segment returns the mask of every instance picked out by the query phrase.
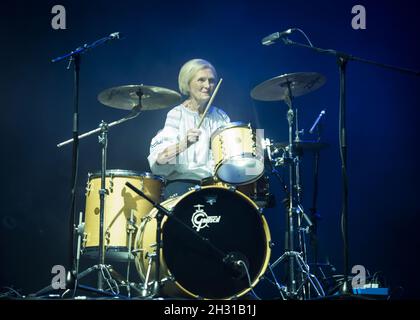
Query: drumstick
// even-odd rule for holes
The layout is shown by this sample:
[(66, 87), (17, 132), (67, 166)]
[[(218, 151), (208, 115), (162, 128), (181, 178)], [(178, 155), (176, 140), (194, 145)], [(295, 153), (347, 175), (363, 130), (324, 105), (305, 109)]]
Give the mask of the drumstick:
[(209, 101), (203, 114), (197, 127), (198, 130), (200, 128), (203, 121), (209, 108), (215, 97), (215, 95), (216, 95), (221, 83), (223, 80), (221, 77)]

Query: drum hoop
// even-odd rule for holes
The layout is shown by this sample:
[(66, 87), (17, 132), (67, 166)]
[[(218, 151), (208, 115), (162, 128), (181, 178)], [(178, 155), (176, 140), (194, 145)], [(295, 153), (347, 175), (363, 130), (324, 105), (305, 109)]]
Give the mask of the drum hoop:
[(237, 127), (248, 127), (251, 125), (244, 122), (231, 122), (227, 124), (222, 126), (217, 129), (216, 130), (211, 136), (210, 140), (212, 141), (213, 140), (215, 136), (219, 135), (222, 131), (232, 128)]
[[(221, 298), (221, 300), (228, 300), (243, 296), (250, 291), (257, 285), (267, 269), (271, 256), (271, 248), (270, 244), (271, 240), (271, 233), (266, 219), (263, 213), (255, 202), (245, 194), (236, 189), (231, 189), (230, 187), (214, 185), (207, 186), (201, 186), (198, 188), (193, 189), (180, 196), (168, 199), (162, 202), (161, 205), (167, 209), (169, 208), (168, 205), (172, 204), (171, 208), (176, 207), (181, 200), (193, 193), (204, 189), (215, 188), (228, 190), (229, 191), (238, 194), (247, 200), (256, 210), (261, 219), (262, 225), (267, 242), (265, 248), (266, 250), (265, 255), (265, 259), (262, 266), (250, 287), (246, 288), (232, 296)], [(174, 282), (180, 291), (188, 296), (196, 299), (203, 298), (185, 288), (181, 283), (177, 281), (175, 276)], [(146, 218), (142, 223), (136, 235), (135, 242), (134, 241), (136, 247), (140, 233), (143, 233), (145, 225), (148, 222)], [(173, 272), (166, 264), (163, 249), (161, 252), (161, 258), (165, 265), (167, 273), (172, 276)], [(135, 262), (138, 272), (144, 275), (139, 259), (135, 258)], [(153, 213), (156, 213), (158, 209), (154, 208), (146, 215), (153, 219)], [(167, 221), (168, 217), (165, 216), (162, 221), (162, 230), (163, 230)], [(204, 300), (212, 300), (210, 299), (204, 297)]]
[[(265, 172), (265, 171), (264, 167), (262, 171), (258, 176), (254, 177), (254, 178), (242, 183), (237, 183), (233, 184), (224, 180), (219, 177), (217, 177), (219, 181), (225, 183), (237, 186), (244, 185), (255, 182), (263, 176)], [(228, 158), (222, 160), (217, 163), (214, 169), (214, 173), (215, 171), (216, 175), (221, 166), (225, 164), (227, 162), (233, 159), (242, 159), (243, 157), (238, 155), (236, 156), (235, 156)], [(260, 162), (264, 163), (262, 158), (260, 157), (254, 157), (254, 159), (259, 161)], [(247, 153), (244, 155), (252, 155), (251, 153)]]
[[(155, 175), (149, 172), (143, 172), (131, 170), (117, 169), (110, 169), (106, 171), (105, 177), (110, 177), (111, 175), (115, 177), (142, 177), (149, 178), (157, 180), (159, 180), (163, 183), (166, 183), (166, 179), (161, 176)], [(102, 172), (98, 171), (93, 173), (88, 173), (90, 179), (95, 178), (99, 178), (101, 177), (101, 173)]]
[[(220, 300), (228, 300), (243, 296), (250, 291), (259, 283), (260, 279), (265, 272), (268, 266), (271, 256), (271, 249), (270, 245), (271, 239), (271, 235), (267, 221), (263, 213), (255, 202), (245, 194), (240, 191), (236, 189), (231, 189), (230, 187), (214, 185), (210, 185), (201, 187), (191, 190), (179, 197), (166, 200), (166, 201), (170, 200), (174, 201), (173, 207), (176, 207), (179, 202), (186, 197), (191, 194), (200, 190), (204, 189), (215, 188), (224, 189), (234, 193), (238, 194), (247, 200), (257, 211), (262, 223), (267, 242), (265, 247), (266, 247), (265, 259), (260, 270), (259, 269), (258, 275), (252, 283), (250, 287), (244, 289), (235, 295), (222, 298)], [(175, 278), (175, 282), (180, 290), (190, 296), (197, 299), (201, 297), (185, 288), (180, 282), (176, 281), (176, 276)], [(168, 220), (165, 216), (162, 225), (162, 231), (164, 227), (164, 223)], [(168, 266), (168, 272), (172, 273)], [(210, 299), (204, 297), (204, 300), (210, 300)]]
[(189, 195), (193, 193), (204, 189), (215, 188), (224, 189), (231, 192), (236, 193), (240, 194), (239, 195), (244, 197), (253, 207), (259, 211), (259, 207), (253, 202), (251, 198), (250, 198), (245, 194), (235, 188), (236, 189), (232, 189), (232, 188), (228, 186), (218, 185), (210, 185), (206, 186), (200, 186), (192, 190), (191, 190), (179, 197), (178, 201), (176, 201), (175, 206), (183, 199)]

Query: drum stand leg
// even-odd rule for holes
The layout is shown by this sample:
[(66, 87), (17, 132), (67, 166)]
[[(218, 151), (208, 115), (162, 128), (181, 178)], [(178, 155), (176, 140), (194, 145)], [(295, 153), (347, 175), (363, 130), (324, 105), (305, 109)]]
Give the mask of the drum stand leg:
[(155, 279), (153, 285), (153, 296), (159, 296), (161, 292), (161, 286), (160, 271), (161, 265), (160, 267), (161, 245), (161, 237), (162, 229), (161, 229), (163, 217), (168, 212), (163, 210), (165, 208), (161, 207), (160, 207), (155, 217), (157, 222), (156, 233), (156, 248), (155, 253), (152, 257), (155, 261)]
[(120, 287), (127, 287), (127, 292), (131, 292), (131, 288), (139, 293), (139, 294), (143, 293), (135, 285), (126, 280), (110, 265), (102, 265), (98, 264), (93, 266), (78, 274), (77, 279), (78, 281), (91, 273), (97, 271), (104, 280), (110, 290), (110, 292), (78, 284), (76, 288), (79, 288), (88, 291), (96, 293), (102, 295), (106, 295), (114, 297), (125, 298), (123, 299), (130, 298), (130, 296), (126, 297), (120, 295)]
[[(79, 286), (79, 287), (93, 291), (102, 294), (108, 294), (103, 289), (104, 281), (106, 282), (113, 296), (119, 295), (119, 287), (117, 282), (112, 278), (111, 273), (112, 273), (120, 278), (120, 282), (124, 283), (124, 280), (115, 272), (111, 266), (105, 265), (105, 256), (104, 233), (105, 198), (108, 193), (106, 186), (106, 167), (108, 139), (108, 124), (103, 121), (100, 124), (100, 131), (101, 133), (98, 138), (98, 141), (101, 146), (101, 187), (99, 191), (100, 204), (99, 207), (100, 211), (99, 218), (99, 263), (83, 272), (80, 274), (76, 274), (76, 279), (80, 279), (93, 271), (98, 271), (97, 284), (98, 289)], [(75, 290), (78, 288), (75, 285)], [(114, 291), (115, 287), (117, 291)]]
[(128, 244), (128, 258), (126, 276), (127, 289), (127, 293), (128, 297), (131, 297), (130, 284), (129, 275), (130, 277), (130, 267), (132, 255), (132, 247), (133, 235), (136, 230), (135, 222), (134, 217), (134, 210), (131, 210), (130, 219), (128, 222), (127, 228), (128, 238), (129, 239)]
[[(314, 288), (317, 295), (321, 297), (325, 295), (321, 286), (315, 276), (310, 273), (309, 267), (306, 262), (306, 251), (304, 230), (301, 226), (301, 222), (304, 218), (310, 227), (312, 223), (305, 213), (301, 205), (300, 157), (301, 155), (295, 150), (294, 143), (300, 141), (299, 135), (301, 132), (298, 127), (297, 109), (294, 109), (292, 102), (293, 98), (290, 84), (288, 81), (288, 95), (285, 102), (288, 106), (287, 117), (288, 123), (289, 143), (287, 151), (284, 157), (289, 166), (289, 188), (287, 198), (286, 222), (285, 253), (270, 266), (270, 270), (285, 259), (288, 259), (287, 263), (288, 275), (287, 295), (291, 298), (298, 298), (305, 299), (310, 298), (309, 283)], [(301, 252), (295, 251), (295, 220), (297, 220), (298, 235), (299, 245)], [(296, 287), (298, 278), (295, 273), (295, 269), (299, 270), (301, 281), (298, 288)], [(296, 136), (293, 140), (293, 131), (294, 127)], [(284, 187), (285, 191), (288, 188)]]
[[(75, 282), (75, 288), (77, 287), (78, 281), (79, 278), (77, 276), (79, 273), (80, 260), (81, 250), (82, 237), (84, 237), (84, 229), (83, 216), (83, 212), (79, 212), (79, 223), (75, 231), (76, 231), (77, 235), (78, 235), (77, 240), (77, 251), (75, 269), (75, 275), (76, 273)], [(75, 294), (75, 289), (74, 292)]]
[[(294, 251), (286, 251), (282, 256), (277, 259), (274, 263), (270, 265), (270, 270), (276, 267), (276, 265), (286, 259), (292, 259), (296, 262), (298, 267), (300, 270), (303, 280), (299, 287), (294, 291), (286, 291), (286, 294), (291, 298), (299, 297), (299, 293), (302, 289), (305, 293), (305, 285), (309, 282), (312, 286), (319, 297), (325, 296), (323, 289), (316, 277), (311, 273), (308, 264), (304, 260), (301, 253)], [(279, 288), (281, 291), (283, 297), (282, 291), (285, 291), (284, 288)]]
[(146, 256), (148, 259), (148, 266), (145, 279), (144, 282), (141, 292), (141, 296), (144, 297), (148, 297), (152, 295), (152, 293), (148, 287), (149, 287), (149, 280), (151, 272), (153, 261), (157, 254), (155, 253), (147, 253)]

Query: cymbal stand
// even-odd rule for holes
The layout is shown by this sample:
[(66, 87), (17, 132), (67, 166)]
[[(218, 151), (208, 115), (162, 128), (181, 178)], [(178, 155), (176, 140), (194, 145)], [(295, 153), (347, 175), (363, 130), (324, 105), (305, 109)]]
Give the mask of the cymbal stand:
[[(321, 296), (325, 294), (314, 275), (310, 274), (309, 266), (306, 261), (305, 230), (301, 227), (303, 218), (310, 223), (309, 219), (305, 213), (301, 205), (300, 165), (300, 155), (297, 154), (293, 143), (300, 140), (299, 135), (301, 133), (298, 129), (297, 109), (293, 109), (293, 97), (291, 87), (291, 83), (287, 81), (288, 94), (285, 100), (288, 107), (287, 113), (289, 142), (287, 150), (284, 154), (284, 163), (289, 164), (289, 188), (287, 204), (286, 219), (285, 253), (280, 257), (271, 265), (271, 270), (278, 264), (287, 258), (287, 267), (288, 273), (286, 291), (286, 295), (290, 298), (295, 298), (302, 299), (309, 298), (309, 288), (306, 284), (307, 280), (313, 286), (317, 295)], [(299, 240), (298, 249), (301, 252), (297, 252), (295, 248), (295, 218), (297, 222)], [(297, 277), (295, 271), (295, 262), (299, 270), (301, 282), (297, 288)], [(295, 127), (296, 138), (293, 140), (293, 127)]]
[[(147, 252), (146, 257), (148, 260), (148, 265), (144, 281), (144, 283), (141, 290), (141, 296), (144, 297), (148, 297), (152, 295), (152, 292), (149, 288), (149, 281), (151, 273), (153, 262), (154, 261), (155, 261), (157, 254), (157, 252), (151, 252), (153, 253), (148, 253)], [(153, 293), (153, 297), (155, 294), (156, 293)], [(155, 288), (153, 286), (152, 290)]]
[[(300, 176), (300, 170), (301, 154), (297, 150), (293, 150), (293, 154), (295, 155), (294, 162), (295, 185), (296, 199), (296, 207), (295, 211), (296, 213), (297, 223), (298, 239), (302, 256), (303, 262), (307, 263), (306, 247), (305, 242), (305, 234), (306, 230), (302, 227), (301, 222), (301, 218), (304, 213), (303, 209), (301, 205), (301, 194), (302, 190)], [(300, 142), (300, 134), (304, 132), (299, 130), (299, 124), (298, 109), (296, 106), (295, 111), (295, 137), (294, 142)], [(302, 293), (304, 298), (308, 298), (307, 294), (309, 294), (309, 286), (305, 286), (304, 276), (301, 272)], [(288, 82), (288, 92), (291, 97), (290, 85)], [(292, 108), (292, 104), (290, 101), (290, 105)]]
[[(106, 188), (106, 167), (108, 139), (108, 124), (102, 120), (99, 126), (100, 130), (100, 134), (98, 138), (98, 141), (101, 146), (101, 187), (99, 191), (100, 204), (99, 207), (99, 260), (97, 265), (92, 268), (88, 269), (89, 273), (96, 270), (98, 271), (97, 286), (99, 292), (104, 292), (104, 281), (107, 283), (112, 293), (119, 294), (119, 288), (115, 280), (112, 279), (111, 273), (112, 267), (108, 265), (105, 265), (105, 255), (104, 248), (105, 250), (104, 239), (104, 223), (105, 201), (105, 197), (108, 193), (108, 190)], [(117, 291), (115, 293), (113, 287), (110, 283), (115, 283)]]
[[(78, 225), (73, 224), (72, 231), (72, 239), (74, 239), (77, 233), (77, 255), (74, 260), (73, 270), (67, 274), (66, 283), (66, 287), (67, 289), (63, 296), (70, 290), (73, 290), (73, 297), (78, 288), (99, 294), (122, 298), (127, 298), (119, 295), (119, 290), (117, 281), (124, 286), (129, 286), (135, 290), (139, 291), (135, 286), (129, 283), (126, 284), (123, 278), (110, 266), (106, 266), (104, 263), (103, 240), (102, 237), (102, 251), (99, 260), (99, 264), (91, 267), (82, 272), (79, 272), (80, 252), (80, 244), (84, 235), (84, 223), (82, 223), (82, 213), (80, 213)], [(100, 126), (96, 129), (73, 138), (57, 144), (59, 148), (89, 136), (95, 133), (100, 132), (99, 140), (103, 148), (102, 159), (103, 169), (105, 169), (106, 163), (106, 153), (107, 139), (105, 132), (107, 132), (109, 128), (135, 118), (140, 114), (141, 108), (141, 100), (142, 92), (139, 90), (137, 94), (139, 95), (139, 105), (135, 106), (128, 116), (108, 124), (102, 122)], [(98, 289), (78, 284), (79, 280), (83, 278), (94, 271), (97, 271), (101, 274), (98, 274)], [(49, 285), (40, 290), (35, 293), (30, 295), (32, 297), (39, 297), (56, 290), (52, 284)], [(106, 281), (112, 292), (103, 291), (103, 283), (102, 278)], [(101, 175), (101, 192), (105, 189)], [(118, 291), (113, 291), (115, 286)], [(103, 236), (103, 228), (100, 234)], [(103, 227), (103, 220), (101, 226)], [(114, 278), (118, 279), (116, 282)]]
[[(121, 119), (108, 124), (106, 122), (102, 121), (97, 129), (85, 133), (77, 137), (78, 140), (99, 132), (98, 141), (101, 146), (101, 187), (99, 191), (100, 201), (100, 213), (99, 220), (100, 224), (99, 229), (99, 260), (97, 265), (86, 270), (88, 273), (84, 272), (80, 274), (77, 272), (75, 279), (74, 292), (78, 286), (77, 281), (92, 271), (98, 271), (97, 290), (91, 287), (90, 290), (99, 293), (104, 293), (104, 280), (105, 280), (113, 293), (119, 294), (119, 288), (116, 293), (113, 290), (113, 286), (110, 285), (111, 282), (116, 282), (111, 275), (115, 275), (119, 278), (119, 282), (124, 284), (127, 288), (132, 285), (127, 281), (127, 284), (122, 279), (110, 265), (105, 265), (104, 234), (104, 221), (105, 197), (108, 193), (105, 183), (106, 183), (106, 164), (108, 140), (108, 134), (109, 128), (135, 118), (140, 114), (141, 108), (141, 99), (142, 93), (140, 89), (137, 93), (139, 97), (139, 105), (134, 107), (129, 115)], [(57, 147), (61, 147), (71, 143), (75, 140), (73, 138), (58, 144)], [(79, 270), (79, 259), (77, 259), (77, 265), (74, 270)], [(73, 232), (80, 232), (80, 224)], [(89, 288), (84, 286), (83, 289), (88, 290)], [(126, 290), (130, 293), (130, 289)]]
[[(318, 247), (317, 228), (318, 222), (321, 218), (320, 214), (317, 210), (318, 184), (319, 168), (320, 152), (321, 151), (317, 150), (314, 153), (314, 161), (313, 184), (312, 206), (310, 209), (311, 215), (311, 219), (313, 224), (310, 228), (310, 241), (312, 248), (314, 265), (317, 266), (318, 264)], [(316, 141), (318, 142), (321, 140), (322, 124), (322, 119), (316, 127), (317, 137)]]

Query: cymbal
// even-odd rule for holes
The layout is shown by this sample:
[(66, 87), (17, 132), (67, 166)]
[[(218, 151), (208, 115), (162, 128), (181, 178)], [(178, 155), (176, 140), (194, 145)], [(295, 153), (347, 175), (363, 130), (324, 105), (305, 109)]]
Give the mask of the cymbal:
[(326, 78), (321, 74), (313, 72), (300, 72), (298, 73), (294, 73), (284, 74), (265, 81), (255, 87), (251, 92), (251, 97), (256, 100), (265, 101), (275, 101), (286, 100), (289, 94), (288, 87), (288, 83), (290, 86), (292, 97), (297, 97), (313, 91), (321, 87), (326, 82)]
[(142, 110), (154, 110), (161, 109), (177, 105), (181, 102), (181, 96), (178, 92), (161, 87), (140, 85), (126, 85), (124, 86), (120, 86), (107, 89), (98, 94), (98, 101), (107, 106), (120, 109), (131, 110), (139, 104), (139, 90), (141, 90), (142, 95), (141, 100)]
[[(293, 146), (295, 147), (297, 151), (318, 151), (323, 149), (329, 147), (329, 144), (310, 140), (300, 140), (302, 141), (293, 142)], [(289, 144), (288, 142), (282, 142), (276, 143), (275, 141), (272, 145), (276, 148), (278, 149), (282, 149), (286, 148)]]

